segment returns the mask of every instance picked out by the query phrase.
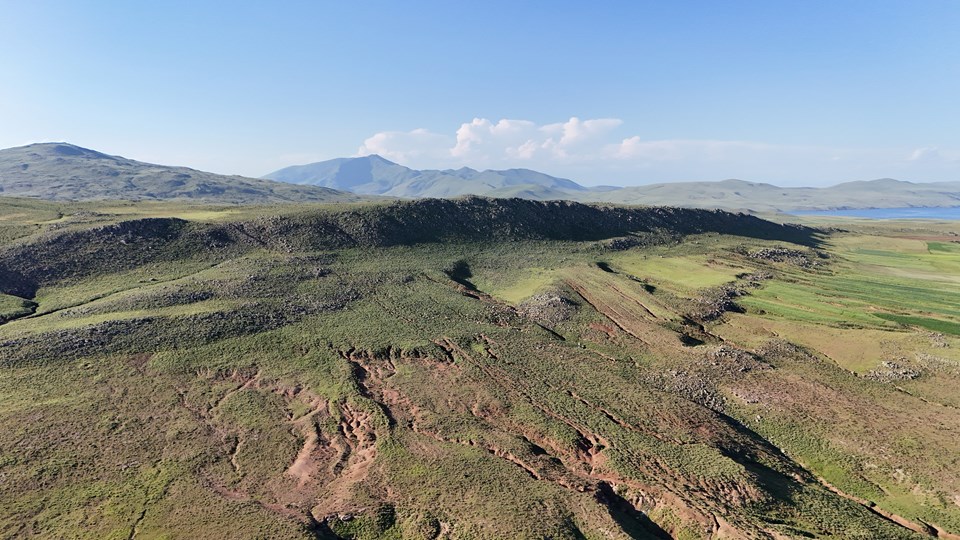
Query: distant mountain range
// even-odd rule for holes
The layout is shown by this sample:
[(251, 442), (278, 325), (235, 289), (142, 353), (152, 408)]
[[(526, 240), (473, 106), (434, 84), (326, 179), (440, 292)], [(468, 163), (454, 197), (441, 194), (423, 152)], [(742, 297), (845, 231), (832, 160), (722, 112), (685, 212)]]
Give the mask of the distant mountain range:
[(526, 169), (492, 170), (479, 171), (468, 168), (440, 170), (414, 170), (375, 155), (337, 159), (282, 169), (259, 179), (214, 174), (188, 168), (150, 164), (106, 154), (65, 143), (41, 143), (0, 151), (0, 196), (30, 197), (57, 200), (123, 199), (128, 200), (192, 200), (223, 203), (258, 204), (289, 202), (343, 202), (385, 197), (418, 198), (430, 197), (447, 198), (470, 195), (532, 199), (713, 208), (766, 212), (850, 208), (939, 207), (960, 206), (960, 182), (915, 183), (889, 179), (851, 182), (825, 188), (787, 188), (738, 180), (668, 183), (626, 187), (585, 187), (573, 181)]
[(65, 143), (41, 143), (20, 147), (0, 150), (0, 196), (30, 197), (55, 200), (87, 200), (110, 199), (145, 200), (189, 199), (202, 201), (232, 203), (328, 202), (358, 200), (364, 198), (353, 194), (317, 186), (300, 186), (266, 180), (215, 174), (187, 168), (149, 164), (117, 156), (113, 156)]
[(856, 181), (823, 188), (800, 187), (786, 188), (764, 183), (756, 183), (739, 180), (727, 180), (716, 182), (689, 182), (656, 184), (623, 188), (599, 193), (591, 192), (579, 200), (601, 202), (616, 202), (626, 204), (652, 204), (674, 206), (748, 210), (763, 212), (802, 210), (822, 210), (858, 208), (941, 207), (960, 206), (960, 182), (915, 183), (887, 178), (869, 181)]
[(337, 159), (282, 169), (263, 177), (303, 185), (307, 184), (360, 193), (412, 198), (431, 197), (449, 197), (470, 194), (498, 197), (517, 197), (540, 200), (563, 199), (585, 202), (600, 202), (768, 211), (809, 210), (847, 208), (883, 208), (921, 206), (960, 206), (960, 182), (915, 183), (890, 179), (851, 182), (825, 188), (786, 188), (764, 183), (756, 183), (733, 179), (716, 182), (679, 182), (627, 187), (585, 187), (573, 181), (526, 169), (493, 170), (479, 171), (468, 168), (452, 170), (414, 170), (374, 155)]
[(288, 167), (267, 175), (262, 178), (298, 184), (308, 184), (349, 191), (356, 193), (411, 198), (437, 197), (442, 198), (466, 195), (482, 195), (494, 197), (516, 197), (534, 199), (571, 199), (572, 195), (585, 192), (589, 189), (569, 180), (526, 169), (493, 170), (479, 171), (465, 167), (454, 170), (415, 170), (392, 162), (376, 155), (353, 158), (341, 158), (305, 165)]

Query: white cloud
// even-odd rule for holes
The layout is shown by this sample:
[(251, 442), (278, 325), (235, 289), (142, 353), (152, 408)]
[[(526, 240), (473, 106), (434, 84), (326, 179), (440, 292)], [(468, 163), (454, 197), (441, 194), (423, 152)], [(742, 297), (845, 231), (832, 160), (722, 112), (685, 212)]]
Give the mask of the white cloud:
[(455, 158), (468, 159), (496, 159), (511, 156), (520, 156), (519, 148), (534, 142), (532, 138), (536, 136), (537, 126), (533, 121), (502, 119), (495, 124), (486, 119), (474, 118), (471, 122), (462, 124), (456, 132), (456, 145), (450, 149), (450, 155)]
[(921, 147), (912, 151), (907, 161), (939, 161), (943, 158), (938, 147)]
[(639, 135), (625, 136), (617, 133), (624, 123), (616, 118), (583, 119), (573, 117), (563, 122), (540, 124), (527, 120), (473, 118), (448, 135), (421, 129), (405, 132), (380, 132), (365, 140), (357, 155), (376, 154), (414, 168), (456, 168), (467, 165), (476, 169), (526, 167), (590, 184), (603, 183), (623, 185), (676, 180), (714, 180), (734, 178), (791, 185), (817, 185), (890, 176), (917, 181), (960, 180), (960, 155), (934, 147), (910, 149), (829, 147), (813, 145), (784, 145), (747, 141), (645, 138)]
[(448, 157), (446, 149), (451, 141), (450, 137), (434, 133), (424, 129), (417, 129), (407, 132), (388, 131), (377, 133), (366, 139), (357, 152), (358, 156), (378, 154), (389, 160), (402, 163), (417, 163), (435, 161), (446, 161)]
[(504, 119), (494, 122), (483, 117), (461, 124), (452, 137), (422, 129), (405, 132), (380, 132), (366, 139), (358, 151), (358, 155), (379, 154), (386, 158), (413, 166), (443, 167), (467, 164), (483, 167), (507, 166), (512, 163), (553, 160), (580, 162), (601, 157), (609, 141), (609, 133), (621, 125), (622, 120), (609, 118), (581, 120), (574, 116), (565, 122), (540, 125), (528, 120)]
[[(561, 148), (570, 148), (594, 142), (622, 124), (622, 120), (610, 118), (596, 119), (581, 121), (578, 117), (573, 117), (564, 123), (546, 125), (541, 128), (542, 132), (561, 135), (554, 145)], [(554, 138), (548, 140), (552, 143)]]
[(644, 140), (635, 135), (609, 147), (608, 155), (623, 160), (645, 162), (663, 162), (692, 160), (714, 162), (734, 161), (752, 156), (774, 153), (779, 155), (792, 154), (804, 154), (820, 150), (813, 147), (773, 145), (743, 141), (693, 140)]

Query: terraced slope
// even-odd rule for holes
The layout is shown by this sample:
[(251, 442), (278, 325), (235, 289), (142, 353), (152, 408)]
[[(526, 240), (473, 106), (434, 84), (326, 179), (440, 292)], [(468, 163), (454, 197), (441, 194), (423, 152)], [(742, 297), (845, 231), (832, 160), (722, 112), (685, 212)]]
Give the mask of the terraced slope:
[[(327, 538), (920, 538), (932, 531), (943, 537), (960, 531), (956, 400), (960, 338), (910, 327), (916, 317), (956, 323), (947, 296), (931, 316), (904, 302), (899, 278), (928, 289), (921, 272), (906, 278), (858, 248), (867, 236), (833, 235), (722, 212), (652, 208), (631, 209), (510, 200), (467, 199), (337, 208), (263, 209), (241, 216), (212, 207), (202, 220), (167, 217), (156, 207), (121, 214), (58, 206), (59, 219), (1, 204), (0, 293), (0, 473), (0, 535), (16, 537)], [(807, 336), (836, 334), (855, 340), (858, 331), (884, 333), (892, 345), (870, 361), (846, 356)], [(776, 291), (821, 281), (837, 292), (834, 298), (787, 302)], [(854, 293), (870, 287), (888, 294), (869, 310)], [(928, 253), (930, 264), (954, 264), (949, 243)], [(833, 310), (844, 294), (852, 316), (838, 324)], [(881, 281), (871, 279), (878, 267), (891, 269)]]

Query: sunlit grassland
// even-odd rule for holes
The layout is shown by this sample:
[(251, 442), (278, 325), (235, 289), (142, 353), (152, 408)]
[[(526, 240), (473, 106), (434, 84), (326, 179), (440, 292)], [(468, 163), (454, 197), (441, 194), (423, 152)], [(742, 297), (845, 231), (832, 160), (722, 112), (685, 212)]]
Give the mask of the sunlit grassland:
[(709, 255), (672, 255), (668, 252), (664, 254), (651, 254), (633, 251), (628, 251), (612, 255), (609, 259), (610, 265), (636, 277), (671, 286), (675, 289), (686, 292), (722, 285), (734, 281), (737, 275), (751, 269), (724, 261), (718, 261)]
[(223, 221), (249, 214), (250, 211), (241, 207), (231, 206), (218, 208), (198, 205), (194, 207), (187, 205), (171, 203), (156, 203), (150, 204), (138, 203), (134, 204), (114, 206), (110, 205), (97, 207), (98, 213), (121, 217), (126, 219), (135, 218), (148, 218), (169, 217), (202, 222)]
[(33, 312), (33, 302), (12, 295), (0, 294), (0, 321), (10, 320)]
[(593, 266), (591, 273), (599, 262), (616, 272), (683, 294), (691, 294), (698, 290), (719, 286), (735, 281), (740, 274), (751, 271), (756, 267), (727, 252), (746, 243), (759, 247), (777, 244), (772, 242), (711, 234), (693, 236), (685, 243), (619, 251), (610, 251), (593, 242), (582, 243), (578, 249), (558, 251), (548, 243), (528, 244), (518, 250), (516, 245), (505, 248), (492, 245), (465, 258), (470, 264), (474, 274), (472, 280), (481, 290), (511, 303), (517, 303), (537, 293), (560, 284), (579, 268)]
[(558, 279), (558, 271), (534, 267), (532, 268), (524, 268), (518, 272), (511, 272), (500, 274), (479, 274), (474, 282), (480, 289), (509, 303), (516, 304), (526, 299), (556, 283)]
[[(781, 337), (822, 352), (846, 368), (862, 373), (874, 368), (880, 360), (913, 355), (911, 351), (921, 350), (931, 352), (929, 340), (903, 331), (908, 327), (954, 335), (960, 330), (960, 287), (952, 283), (960, 274), (960, 255), (953, 244), (932, 243), (936, 249), (930, 250), (928, 242), (909, 238), (856, 234), (834, 236), (827, 246), (833, 257), (828, 271), (811, 272), (785, 268), (781, 270), (783, 278), (768, 282), (737, 301), (748, 309), (748, 314), (729, 316), (730, 323), (716, 327), (719, 334), (757, 343), (772, 337)], [(939, 352), (951, 356), (952, 350)]]
[[(882, 274), (888, 274), (896, 277), (945, 282), (956, 284), (960, 283), (960, 244), (894, 238), (890, 238), (890, 245), (873, 247), (857, 246), (846, 246), (847, 239), (841, 238), (836, 248), (843, 250), (846, 257), (867, 269)], [(869, 238), (864, 241), (875, 243), (875, 239)]]
[[(839, 244), (828, 246), (835, 257), (812, 269), (754, 259), (748, 253), (785, 243), (701, 234), (678, 243), (612, 250), (600, 242), (526, 241), (443, 243), (301, 252), (250, 250), (212, 255), (199, 249), (122, 272), (93, 270), (40, 287), (38, 316), (0, 325), (0, 342), (25, 339), (13, 353), (34, 352), (0, 370), (0, 474), (0, 537), (25, 531), (52, 537), (213, 537), (225, 530), (242, 537), (308, 538), (303, 519), (324, 496), (336, 499), (313, 517), (357, 515), (329, 521), (334, 532), (348, 538), (436, 538), (443, 527), (452, 527), (451, 537), (594, 538), (648, 534), (599, 504), (596, 491), (576, 487), (590, 474), (625, 489), (668, 484), (677, 496), (703, 496), (704, 505), (733, 493), (760, 494), (754, 503), (731, 503), (723, 515), (785, 534), (892, 539), (906, 534), (857, 505), (805, 480), (791, 458), (844, 489), (909, 515), (953, 525), (957, 512), (937, 501), (936, 473), (953, 482), (953, 420), (930, 423), (941, 411), (933, 387), (897, 383), (902, 390), (860, 377), (886, 356), (929, 349), (924, 333), (876, 315), (953, 319), (952, 297), (922, 281), (885, 274), (878, 280)], [(358, 472), (346, 449), (318, 449), (313, 492), (292, 500), (302, 486), (287, 471), (311, 434), (333, 441), (360, 425), (373, 434), (374, 459)], [(702, 331), (686, 310), (694, 300), (727, 283), (745, 289), (746, 314), (728, 314)], [(680, 538), (702, 538), (702, 526), (680, 511), (624, 491), (625, 500)], [(575, 302), (572, 315), (554, 325), (536, 323), (514, 307), (546, 290)], [(117, 215), (177, 215), (195, 220), (236, 219), (216, 208), (110, 205), (97, 211)], [(754, 358), (748, 353), (778, 339), (805, 345), (828, 358)], [(150, 321), (90, 352), (83, 340), (133, 319)], [(721, 346), (742, 353), (744, 365), (714, 354)], [(343, 470), (357, 476), (355, 484), (327, 482)], [(704, 342), (683, 343), (678, 333), (698, 330)], [(743, 402), (733, 390), (761, 391), (756, 401)], [(910, 481), (896, 483), (894, 461), (905, 467)], [(951, 255), (950, 245), (928, 249), (929, 256)], [(740, 275), (757, 271), (770, 274), (754, 283)], [(47, 340), (62, 339), (62, 351), (43, 347)], [(707, 401), (717, 392), (728, 400)]]
[(135, 290), (141, 290), (154, 287), (159, 283), (171, 282), (211, 268), (211, 262), (200, 260), (178, 260), (144, 265), (131, 270), (104, 275), (92, 280), (88, 279), (77, 282), (68, 282), (38, 289), (36, 301), (39, 305), (37, 312), (43, 314), (89, 303), (112, 296)]
[[(902, 225), (870, 225), (869, 233), (834, 234), (826, 246), (832, 257), (826, 268), (812, 270), (780, 268), (779, 277), (738, 300), (748, 313), (728, 316), (711, 330), (723, 337), (758, 349), (770, 340), (784, 340), (798, 344), (828, 362), (807, 358), (776, 365), (778, 369), (753, 376), (748, 385), (733, 385), (739, 394), (760, 396), (756, 403), (735, 398), (729, 402), (732, 413), (834, 486), (904, 516), (926, 516), (922, 519), (953, 529), (960, 524), (955, 508), (955, 461), (947, 456), (956, 452), (956, 420), (942, 406), (956, 406), (959, 397), (954, 389), (960, 381), (960, 356), (955, 348), (960, 310), (960, 288), (955, 284), (960, 272), (957, 244), (897, 236)], [(900, 391), (887, 393), (884, 385), (860, 379), (884, 361), (920, 367), (919, 378), (886, 383)], [(857, 377), (846, 375), (836, 367), (855, 372)], [(940, 418), (936, 421), (919, 420), (927, 415)], [(931, 337), (930, 332), (944, 333), (944, 337)], [(893, 461), (883, 456), (898, 455)]]
[(829, 273), (814, 274), (795, 272), (788, 274), (786, 280), (768, 284), (742, 301), (745, 306), (769, 316), (781, 316), (792, 320), (841, 326), (894, 327), (891, 322), (924, 327), (936, 331), (956, 333), (956, 324), (960, 319), (960, 286), (954, 283), (960, 276), (960, 251), (921, 249), (927, 245), (914, 240), (893, 238), (885, 249), (864, 249), (858, 241), (875, 246), (886, 245), (876, 237), (848, 237), (841, 237), (830, 248), (837, 260)]
[(149, 317), (175, 317), (187, 315), (195, 315), (223, 311), (238, 306), (237, 302), (213, 300), (188, 304), (137, 310), (117, 311), (87, 315), (71, 316), (62, 312), (56, 315), (32, 319), (21, 319), (0, 327), (0, 339), (38, 332), (47, 332), (95, 325), (99, 323)]
[[(863, 327), (839, 327), (818, 322), (800, 321), (795, 318), (759, 316), (755, 314), (728, 314), (724, 323), (713, 326), (712, 331), (723, 338), (753, 348), (759, 347), (767, 341), (773, 339), (783, 339), (820, 352), (844, 368), (862, 374), (874, 369), (881, 360), (914, 355), (916, 351), (933, 352), (930, 339), (914, 332), (905, 331), (901, 328), (875, 329)], [(956, 356), (953, 349), (936, 350), (939, 355)]]

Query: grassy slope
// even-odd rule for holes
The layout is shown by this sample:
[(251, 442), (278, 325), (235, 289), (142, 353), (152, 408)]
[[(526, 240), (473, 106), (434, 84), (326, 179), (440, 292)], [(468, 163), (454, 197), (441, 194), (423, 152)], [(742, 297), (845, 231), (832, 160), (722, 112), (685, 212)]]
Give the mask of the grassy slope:
[(622, 204), (648, 204), (688, 206), (733, 209), (748, 209), (759, 212), (787, 212), (800, 209), (873, 208), (920, 207), (929, 206), (957, 206), (960, 199), (958, 195), (959, 184), (955, 182), (918, 184), (887, 179), (862, 182), (851, 182), (826, 188), (785, 188), (771, 185), (732, 180), (716, 182), (698, 182), (657, 184), (627, 187), (614, 191), (571, 194), (574, 199), (588, 201), (607, 201)]
[(357, 201), (365, 198), (350, 193), (314, 186), (297, 186), (281, 182), (215, 174), (182, 167), (156, 165), (105, 154), (63, 143), (40, 143), (16, 148), (0, 149), (0, 193), (7, 197), (30, 197), (61, 200), (106, 200), (110, 199), (204, 201), (208, 203), (255, 204), (290, 202), (338, 202)]
[[(782, 282), (771, 283), (742, 300), (748, 311), (713, 329), (725, 337), (759, 342), (765, 337), (786, 339), (804, 347), (807, 351), (784, 360), (793, 372), (789, 377), (765, 375), (733, 389), (743, 419), (753, 418), (756, 430), (842, 489), (874, 502), (886, 510), (912, 516), (958, 530), (956, 492), (960, 481), (955, 461), (958, 424), (954, 409), (958, 405), (955, 381), (959, 377), (956, 328), (960, 318), (960, 289), (954, 281), (960, 270), (957, 245), (904, 237), (917, 235), (894, 230), (884, 233), (837, 235), (830, 243), (835, 259), (824, 272), (784, 270)], [(883, 361), (904, 365), (918, 376), (878, 384), (864, 381), (884, 372)], [(939, 237), (940, 231), (926, 231), (930, 238)], [(849, 370), (862, 376), (852, 378), (842, 370)]]
[[(827, 247), (834, 257), (810, 269), (748, 256), (782, 242), (704, 233), (687, 241), (614, 251), (597, 241), (524, 240), (308, 250), (279, 246), (176, 251), (165, 260), (71, 274), (44, 282), (34, 296), (38, 315), (0, 325), (0, 534), (63, 537), (411, 537), (642, 537), (662, 533), (690, 539), (737, 529), (748, 534), (817, 535), (849, 538), (906, 537), (911, 533), (820, 487), (815, 475), (890, 512), (960, 532), (958, 495), (956, 385), (959, 341), (885, 319), (882, 314), (957, 322), (951, 290), (929, 280), (955, 261), (950, 243), (927, 250), (859, 235), (836, 236)], [(7, 243), (41, 242), (60, 227), (83, 229), (142, 214), (223, 223), (275, 211), (163, 206), (58, 206), (13, 201), (0, 211)], [(688, 317), (728, 281), (751, 292), (737, 300), (748, 309), (700, 326)], [(890, 383), (861, 376), (889, 357), (918, 370), (921, 377)], [(545, 318), (525, 308), (540, 293), (558, 294), (577, 306), (559, 318)], [(852, 341), (890, 336), (876, 356), (857, 355), (858, 347), (822, 346), (823, 334)], [(770, 273), (757, 287), (743, 274)], [(704, 343), (686, 347), (681, 334)], [(289, 216), (314, 210), (286, 208)]]

